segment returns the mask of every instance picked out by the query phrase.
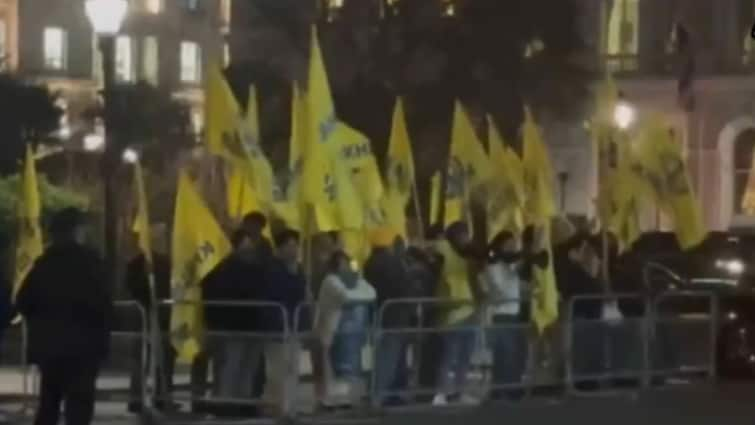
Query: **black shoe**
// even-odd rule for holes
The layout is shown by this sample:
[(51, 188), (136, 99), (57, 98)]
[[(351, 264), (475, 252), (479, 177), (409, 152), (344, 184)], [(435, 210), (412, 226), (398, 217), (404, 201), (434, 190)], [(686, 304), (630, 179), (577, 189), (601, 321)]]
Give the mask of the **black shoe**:
[(127, 407), (127, 411), (130, 413), (135, 414), (142, 414), (144, 411), (144, 407), (142, 402), (138, 401), (133, 401), (128, 403)]

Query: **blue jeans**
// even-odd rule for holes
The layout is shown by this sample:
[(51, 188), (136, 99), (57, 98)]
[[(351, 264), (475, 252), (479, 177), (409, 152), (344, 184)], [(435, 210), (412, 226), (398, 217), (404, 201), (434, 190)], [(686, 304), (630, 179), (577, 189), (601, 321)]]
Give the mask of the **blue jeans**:
[(367, 336), (366, 329), (368, 324), (369, 310), (368, 306), (364, 305), (355, 305), (353, 306), (348, 306), (343, 309), (337, 332), (333, 340), (333, 344), (329, 353), (333, 367), (333, 372), (336, 378), (357, 378), (362, 371), (361, 355)]
[(394, 399), (399, 398), (400, 394), (385, 394), (399, 392), (407, 388), (408, 380), (408, 376), (407, 353), (409, 346), (411, 335), (398, 333), (385, 333), (377, 342), (376, 352), (375, 381), (376, 394), (379, 402), (384, 402), (386, 398)]
[(526, 367), (528, 352), (527, 329), (521, 326), (521, 322), (516, 316), (506, 315), (494, 315), (493, 320), (493, 328), (487, 331), (488, 341), (493, 351), (493, 366), (492, 370), (493, 390), (496, 394), (503, 387), (515, 387), (521, 384)]
[[(471, 357), (474, 351), (477, 339), (477, 333), (474, 327), (477, 323), (476, 315), (473, 315), (468, 318), (458, 323), (449, 326), (443, 335), (443, 347), (442, 360), (440, 365), (438, 383), (441, 392), (447, 394), (456, 394), (462, 391), (467, 379), (467, 376), (471, 361)], [(454, 377), (453, 382), (448, 374), (453, 373)]]

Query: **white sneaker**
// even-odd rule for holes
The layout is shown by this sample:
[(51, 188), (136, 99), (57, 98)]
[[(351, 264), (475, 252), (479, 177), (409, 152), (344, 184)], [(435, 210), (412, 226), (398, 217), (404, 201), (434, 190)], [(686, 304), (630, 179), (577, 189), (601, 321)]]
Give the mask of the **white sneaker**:
[(443, 394), (436, 394), (432, 402), (433, 407), (434, 406), (444, 406), (448, 405), (447, 397)]

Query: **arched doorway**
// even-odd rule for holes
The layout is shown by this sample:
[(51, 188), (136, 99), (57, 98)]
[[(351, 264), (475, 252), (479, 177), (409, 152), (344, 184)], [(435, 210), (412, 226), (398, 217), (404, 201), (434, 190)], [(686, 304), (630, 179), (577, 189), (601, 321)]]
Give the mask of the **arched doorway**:
[(726, 125), (719, 136), (720, 172), (720, 213), (719, 222), (724, 230), (734, 226), (755, 226), (755, 218), (746, 216), (742, 212), (741, 203), (753, 163), (753, 156), (755, 152), (755, 120), (751, 117), (740, 117)]

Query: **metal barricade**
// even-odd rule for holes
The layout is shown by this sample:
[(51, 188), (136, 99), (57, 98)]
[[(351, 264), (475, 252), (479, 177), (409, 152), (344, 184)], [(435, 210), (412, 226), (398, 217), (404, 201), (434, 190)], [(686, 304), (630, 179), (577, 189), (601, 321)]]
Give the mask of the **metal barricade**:
[[(374, 302), (361, 302), (347, 303), (336, 315), (319, 316), (318, 305), (312, 302), (307, 302), (299, 305), (294, 316), (293, 338), (289, 347), (293, 356), (299, 359), (299, 369), (296, 374), (290, 395), (292, 405), (297, 407), (296, 415), (308, 415), (337, 412), (345, 415), (362, 412), (369, 394), (369, 386), (373, 378), (373, 358), (371, 354), (374, 350), (373, 326), (374, 322)], [(349, 317), (344, 327), (343, 319), (348, 312)]]
[(114, 304), (115, 310), (114, 320), (110, 335), (110, 354), (101, 366), (96, 385), (96, 411), (97, 419), (123, 418), (129, 414), (128, 407), (147, 398), (147, 388), (145, 380), (139, 378), (144, 375), (143, 371), (134, 369), (136, 365), (146, 363), (149, 335), (147, 313), (139, 303), (134, 301), (119, 301)]
[[(291, 405), (289, 400), (291, 371), (293, 362), (289, 348), (290, 338), (290, 316), (282, 304), (270, 302), (236, 302), (232, 301), (214, 302), (166, 301), (161, 303), (158, 315), (176, 306), (195, 305), (204, 317), (207, 325), (200, 341), (201, 353), (189, 364), (177, 364), (170, 368), (161, 368), (167, 376), (165, 385), (166, 391), (164, 397), (174, 409), (162, 409), (160, 420), (166, 423), (182, 423), (209, 420), (213, 423), (233, 419), (248, 419), (267, 423), (281, 416), (287, 416)], [(279, 321), (274, 330), (264, 325), (260, 327), (260, 321), (272, 317)], [(207, 318), (220, 313), (222, 323), (214, 323)], [(158, 382), (161, 377), (152, 377), (153, 382)], [(165, 341), (169, 349), (171, 341)], [(263, 319), (263, 314), (271, 314)]]
[[(650, 350), (647, 334), (647, 316), (649, 309), (645, 297), (638, 294), (577, 295), (569, 301), (564, 337), (566, 358), (566, 380), (569, 391), (573, 394), (609, 394), (623, 393), (627, 390), (639, 390), (646, 381), (646, 367)], [(621, 309), (622, 305), (632, 305), (636, 308)], [(620, 310), (635, 310), (630, 315)]]
[[(375, 378), (372, 382), (371, 395), (373, 407), (382, 407), (435, 404), (440, 405), (463, 401), (469, 404), (476, 404), (484, 395), (484, 386), (490, 356), (481, 355), (484, 338), (482, 319), (478, 305), (472, 301), (466, 302), (432, 298), (388, 300), (379, 308), (375, 336), (376, 347), (374, 353), (376, 368)], [(386, 325), (386, 319), (391, 315), (400, 315), (406, 318), (407, 314), (412, 316), (413, 326), (405, 327)], [(450, 311), (463, 311), (454, 324), (438, 324), (448, 322)], [(458, 391), (460, 395), (457, 401), (444, 396)], [(407, 379), (399, 379), (403, 373)], [(478, 385), (469, 385), (470, 380)], [(454, 376), (461, 372), (465, 376)]]
[(38, 391), (39, 379), (33, 367), (28, 363), (27, 354), (27, 331), (25, 322), (20, 320), (5, 330), (3, 338), (0, 342), (0, 407), (0, 413), (15, 417), (29, 414), (34, 406), (34, 396)]
[(719, 307), (718, 298), (712, 292), (686, 291), (671, 291), (659, 295), (653, 300), (652, 317), (649, 336), (652, 342), (652, 350), (649, 360), (649, 374), (656, 380), (660, 379), (679, 378), (687, 379), (697, 377), (714, 380), (716, 376)]

